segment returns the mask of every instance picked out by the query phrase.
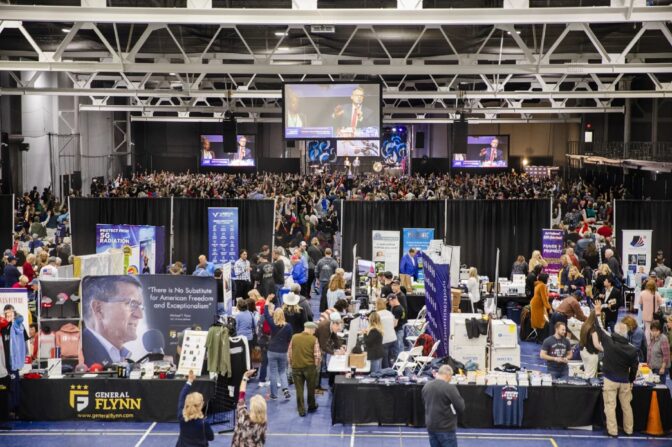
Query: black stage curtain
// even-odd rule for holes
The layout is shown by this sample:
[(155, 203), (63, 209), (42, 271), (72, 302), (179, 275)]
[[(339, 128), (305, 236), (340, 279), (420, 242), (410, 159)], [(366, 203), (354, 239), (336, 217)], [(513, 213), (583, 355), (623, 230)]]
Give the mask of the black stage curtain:
[(70, 205), (72, 242), (73, 253), (77, 255), (94, 254), (96, 249), (96, 224), (118, 224), (164, 226), (165, 230), (164, 253), (164, 265), (169, 264), (170, 248), (170, 217), (171, 209), (170, 198), (69, 198)]
[(0, 216), (4, 217), (0, 220), (0, 246), (4, 252), (4, 250), (12, 247), (13, 241), (13, 234), (14, 230), (13, 225), (14, 220), (13, 217), (15, 212), (14, 209), (14, 195), (8, 194), (6, 195), (0, 195)]
[(440, 239), (444, 236), (444, 213), (445, 201), (436, 201), (377, 201), (373, 202), (359, 201), (343, 201), (343, 228), (341, 228), (343, 239), (342, 264), (347, 271), (352, 267), (352, 246), (357, 243), (357, 256), (363, 259), (372, 259), (372, 230), (378, 230), (401, 231), (405, 228), (435, 228), (435, 238)]
[(180, 261), (186, 264), (189, 272), (193, 271), (197, 263), (197, 259), (200, 254), (208, 255), (208, 207), (236, 207), (239, 211), (239, 248), (249, 250), (250, 254), (258, 252), (263, 244), (272, 246), (274, 217), (274, 201), (270, 200), (209, 199), (174, 198), (174, 220), (173, 224), (174, 236), (174, 261)]
[(619, 230), (645, 230), (649, 229), (653, 230), (652, 237), (652, 254), (655, 258), (655, 253), (659, 250), (663, 250), (664, 254), (669, 261), (672, 256), (672, 233), (670, 230), (672, 227), (672, 201), (665, 201), (661, 200), (655, 201), (621, 200), (617, 200), (615, 204), (615, 223), (617, 232), (615, 235), (619, 240), (622, 236)]
[(450, 245), (461, 246), (460, 261), (464, 265), (477, 267), (479, 274), (486, 275), (494, 280), (496, 251), (500, 247), (499, 277), (510, 276), (511, 267), (517, 255), (522, 255), (529, 259), (531, 252), (536, 249), (541, 249), (541, 229), (550, 227), (550, 200), (461, 200), (457, 201), (447, 200), (446, 242)]

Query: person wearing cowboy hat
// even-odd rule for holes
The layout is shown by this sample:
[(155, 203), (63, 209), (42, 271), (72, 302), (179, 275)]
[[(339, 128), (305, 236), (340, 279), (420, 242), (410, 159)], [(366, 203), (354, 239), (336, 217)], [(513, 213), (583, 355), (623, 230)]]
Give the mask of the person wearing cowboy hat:
[(290, 292), (284, 295), (282, 308), (284, 312), (287, 323), (292, 326), (294, 335), (304, 331), (304, 325), (308, 320), (304, 309), (299, 304), (300, 300), (300, 296), (292, 292)]

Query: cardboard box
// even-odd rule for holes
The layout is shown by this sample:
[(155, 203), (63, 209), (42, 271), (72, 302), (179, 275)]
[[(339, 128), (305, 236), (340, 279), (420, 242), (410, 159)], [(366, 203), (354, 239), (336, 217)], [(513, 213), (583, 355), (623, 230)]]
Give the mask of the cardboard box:
[(518, 346), (513, 348), (491, 348), (490, 353), (490, 357), (489, 370), (493, 370), (507, 363), (517, 366), (521, 367), (520, 354), (520, 347)]
[(366, 364), (367, 354), (365, 353), (361, 353), (363, 354), (349, 354), (348, 359), (348, 367), (351, 368), (355, 368), (360, 369), (365, 368)]
[(450, 356), (459, 361), (465, 364), (469, 361), (473, 361), (477, 363), (480, 370), (485, 370), (487, 365), (486, 364), (486, 347), (469, 347), (450, 345)]
[(467, 335), (466, 326), (466, 320), (473, 318), (481, 318), (481, 314), (451, 314), (450, 325), (450, 343), (462, 346), (470, 346), (475, 347), (487, 345), (487, 336), (480, 336), (474, 339), (469, 339)]
[(491, 325), (491, 339), (493, 348), (512, 348), (518, 346), (518, 329), (516, 324), (513, 320), (503, 319), (501, 320), (492, 320)]

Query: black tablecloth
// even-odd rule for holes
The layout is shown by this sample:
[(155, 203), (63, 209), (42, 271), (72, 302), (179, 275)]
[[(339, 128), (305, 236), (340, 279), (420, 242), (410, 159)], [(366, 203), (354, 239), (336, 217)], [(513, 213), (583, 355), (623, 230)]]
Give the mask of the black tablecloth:
[[(182, 380), (139, 380), (108, 378), (65, 378), (53, 379), (21, 380), (21, 389), (20, 415), (22, 419), (46, 421), (63, 420), (90, 420), (172, 422), (177, 420), (177, 407), (179, 394), (186, 381)], [(206, 403), (215, 392), (215, 382), (208, 380), (196, 380), (192, 386), (193, 391), (202, 392)]]
[[(422, 385), (382, 384), (363, 384), (356, 380), (337, 376), (332, 401), (332, 424), (375, 423), (385, 425), (402, 424), (419, 427), (424, 426), (424, 408), (421, 393)], [(560, 428), (584, 426), (603, 426), (603, 408), (601, 388), (561, 385), (550, 387), (529, 387), (524, 407), (523, 427), (532, 428)], [(466, 428), (493, 428), (492, 399), (485, 394), (486, 386), (465, 385), (458, 388), (466, 404), (465, 414), (460, 417), (459, 426)], [(651, 397), (651, 388), (635, 387), (633, 393), (633, 408), (636, 431), (643, 431), (646, 427)], [(657, 390), (660, 411), (664, 430), (669, 431), (672, 427), (672, 401), (669, 390)]]

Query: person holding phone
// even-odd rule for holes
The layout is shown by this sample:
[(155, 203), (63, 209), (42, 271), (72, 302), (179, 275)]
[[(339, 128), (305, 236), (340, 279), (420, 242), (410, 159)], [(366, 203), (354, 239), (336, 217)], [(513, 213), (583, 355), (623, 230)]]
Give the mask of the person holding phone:
[(180, 393), (178, 407), (178, 419), (180, 426), (180, 431), (176, 447), (207, 447), (210, 441), (214, 441), (214, 434), (203, 413), (204, 399), (202, 394), (198, 392), (190, 392), (195, 378), (194, 370), (189, 370), (188, 379)]
[(9, 376), (9, 415), (11, 419), (15, 418), (16, 411), (18, 410), (20, 401), (20, 385), (19, 370), (23, 367), (27, 352), (27, 346), (26, 342), (29, 338), (27, 333), (23, 324), (24, 318), (20, 313), (16, 312), (14, 306), (10, 304), (6, 304), (3, 309), (3, 315), (0, 319), (0, 332), (2, 339), (2, 345), (4, 369), (7, 370), (4, 381)]

